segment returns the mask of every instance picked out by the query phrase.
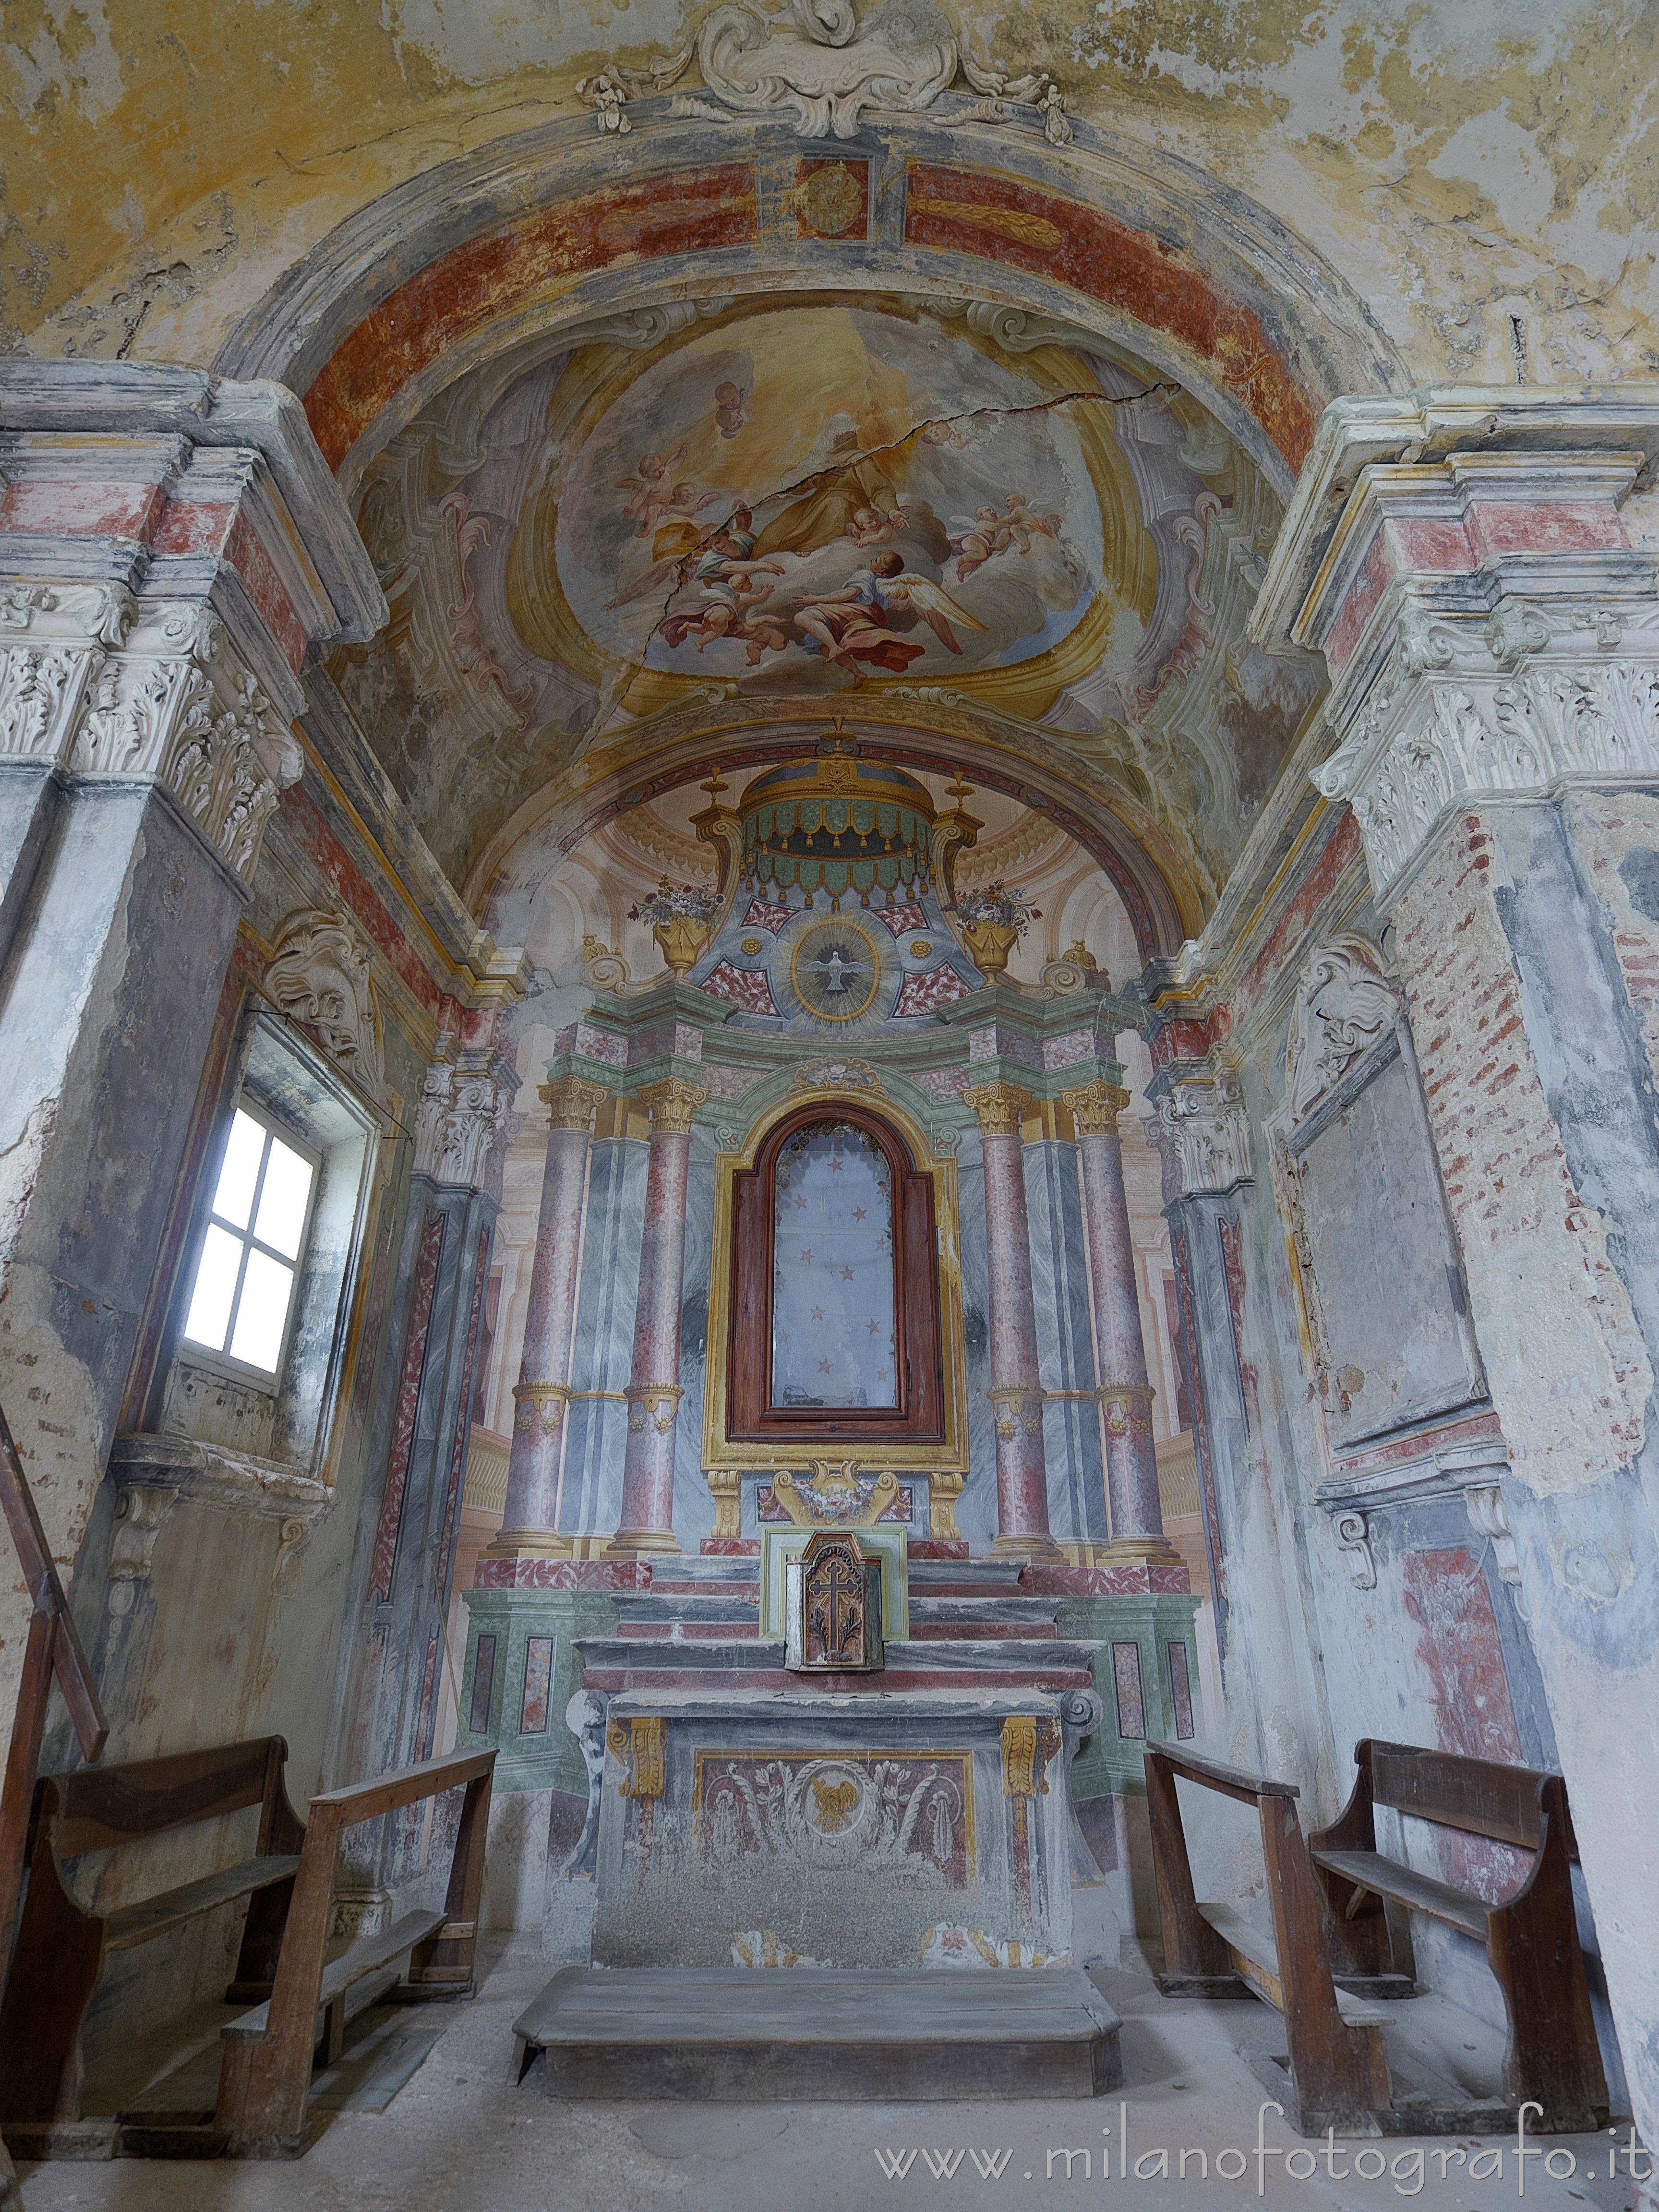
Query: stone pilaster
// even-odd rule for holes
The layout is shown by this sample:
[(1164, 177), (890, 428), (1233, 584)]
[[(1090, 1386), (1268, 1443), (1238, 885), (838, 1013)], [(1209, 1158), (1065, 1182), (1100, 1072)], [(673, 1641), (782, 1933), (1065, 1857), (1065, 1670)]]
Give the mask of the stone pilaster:
[(980, 1120), (984, 1167), (992, 1384), (989, 1392), (997, 1438), (998, 1532), (992, 1553), (1052, 1562), (1064, 1559), (1049, 1528), (1043, 1425), (1044, 1395), (1040, 1376), (1020, 1122), (1027, 1095), (1015, 1085), (1000, 1079), (963, 1091), (963, 1102)]
[[(9, 1324), (0, 1346), (0, 1387), (58, 1558), (73, 1558), (116, 1424), (192, 1121), (228, 962), (266, 823), (304, 761), (292, 726), (304, 702), (299, 671), (313, 641), (371, 635), (385, 605), (348, 513), (292, 394), (158, 367), (21, 361), (0, 363), (0, 468), (8, 489), (0, 520), (0, 951), (9, 975), (0, 1033), (0, 1261)], [(0, 1594), (0, 1712), (9, 1713), (27, 1601)]]
[(620, 1558), (680, 1551), (673, 1533), (674, 1441), (680, 1401), (680, 1318), (692, 1117), (710, 1095), (708, 1089), (672, 1075), (639, 1092), (652, 1114), (647, 1190), (630, 1377), (626, 1393), (629, 1425), (620, 1526), (607, 1555)]
[(575, 1326), (579, 1261), (594, 1116), (606, 1093), (577, 1075), (565, 1075), (539, 1088), (550, 1119), (525, 1334), (520, 1379), (514, 1392), (515, 1407), (504, 1521), (501, 1534), (488, 1553), (490, 1559), (545, 1555), (555, 1534), (560, 1461), (570, 1394), (571, 1352)]
[(1113, 1558), (1179, 1559), (1164, 1534), (1152, 1418), (1152, 1389), (1148, 1377), (1134, 1272), (1133, 1247), (1124, 1182), (1118, 1115), (1129, 1103), (1129, 1092), (1098, 1079), (1061, 1093), (1061, 1103), (1075, 1117), (1085, 1202), (1094, 1313), (1099, 1395), (1105, 1431)]
[(1224, 1656), (1227, 1628), (1226, 1529), (1245, 1480), (1249, 1437), (1228, 1255), (1241, 1236), (1241, 1190), (1252, 1181), (1248, 1126), (1237, 1081), (1229, 1071), (1213, 1071), (1206, 1061), (1176, 1060), (1153, 1078), (1155, 1110), (1142, 1124), (1162, 1163), (1164, 1216), (1170, 1224), (1172, 1253), (1194, 1407), (1194, 1439), (1218, 1646)]
[(1482, 1516), (1505, 1527), (1517, 1589), (1546, 1689), (1638, 2127), (1659, 2138), (1659, 1898), (1631, 1843), (1659, 1826), (1659, 1765), (1650, 1755), (1659, 1673), (1653, 1592), (1659, 1584), (1659, 1443), (1650, 1413), (1659, 1351), (1659, 1137), (1656, 1136), (1652, 975), (1659, 933), (1659, 605), (1652, 556), (1631, 545), (1620, 507), (1659, 454), (1659, 385), (1580, 391), (1431, 392), (1408, 401), (1344, 402), (1328, 411), (1257, 606), (1259, 635), (1323, 652), (1332, 678), (1318, 788), (1352, 806), (1392, 943), (1449, 1209), (1461, 1242), (1471, 1319), (1511, 1463), (1481, 1491)]
[[(453, 1575), (470, 1437), (478, 1349), (516, 1072), (507, 1055), (490, 1050), (459, 1050), (446, 1035), (423, 1081), (398, 1271), (402, 1351), (386, 1437), (386, 1465), (371, 1536), (367, 1644), (351, 1734), (351, 1765), (365, 1773), (392, 1769), (433, 1756), (443, 1685)], [(342, 1924), (370, 1925), (384, 1910), (389, 1887), (419, 1869), (421, 1824), (392, 1816), (354, 1833), (343, 1860)]]

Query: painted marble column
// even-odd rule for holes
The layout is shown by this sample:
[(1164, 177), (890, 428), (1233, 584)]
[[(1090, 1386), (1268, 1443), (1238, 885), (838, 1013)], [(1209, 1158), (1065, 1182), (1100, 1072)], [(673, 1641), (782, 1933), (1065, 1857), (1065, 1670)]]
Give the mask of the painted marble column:
[(1120, 1557), (1176, 1559), (1164, 1533), (1151, 1408), (1154, 1393), (1149, 1382), (1135, 1279), (1133, 1249), (1124, 1182), (1118, 1115), (1131, 1100), (1127, 1091), (1098, 1079), (1060, 1094), (1061, 1103), (1075, 1117), (1084, 1194), (1096, 1341), (1097, 1385), (1105, 1431), (1113, 1553)]
[(1057, 1561), (1064, 1558), (1049, 1529), (1043, 1426), (1044, 1395), (1040, 1377), (1020, 1123), (1026, 1095), (1017, 1086), (1000, 1079), (963, 1092), (963, 1103), (976, 1114), (981, 1126), (986, 1206), (992, 1402), (997, 1440), (998, 1529), (992, 1554)]
[(600, 1087), (569, 1074), (538, 1089), (551, 1114), (520, 1378), (514, 1392), (515, 1409), (503, 1525), (490, 1551), (495, 1557), (554, 1531), (561, 1449), (570, 1392), (569, 1374), (587, 1173), (595, 1114), (605, 1094)]
[(629, 1431), (625, 1455), (620, 1528), (606, 1551), (609, 1557), (680, 1552), (672, 1528), (675, 1440), (679, 1401), (680, 1319), (692, 1117), (710, 1092), (677, 1076), (641, 1090), (639, 1098), (652, 1111), (647, 1189), (629, 1383), (627, 1388)]

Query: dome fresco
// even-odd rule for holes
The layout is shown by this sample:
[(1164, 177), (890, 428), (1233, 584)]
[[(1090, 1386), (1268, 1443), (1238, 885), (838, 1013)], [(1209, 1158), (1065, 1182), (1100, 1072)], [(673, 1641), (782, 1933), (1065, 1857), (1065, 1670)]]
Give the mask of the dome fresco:
[(1053, 397), (1095, 386), (1086, 371), (1003, 360), (969, 332), (944, 333), (927, 318), (825, 304), (775, 309), (690, 338), (625, 386), (588, 427), (578, 452), (550, 477), (544, 501), (556, 500), (556, 580), (580, 629), (599, 649), (667, 675), (710, 672), (773, 689), (843, 690), (883, 676), (971, 673), (1013, 666), (1060, 647), (1104, 593), (1097, 636), (1110, 645), (1123, 580), (1103, 577), (1103, 398)]

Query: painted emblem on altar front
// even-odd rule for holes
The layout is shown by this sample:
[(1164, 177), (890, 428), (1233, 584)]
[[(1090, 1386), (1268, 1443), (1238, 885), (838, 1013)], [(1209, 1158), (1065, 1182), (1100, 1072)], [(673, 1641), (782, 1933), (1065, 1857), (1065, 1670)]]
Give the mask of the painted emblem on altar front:
[(578, 625), (608, 655), (651, 670), (757, 682), (769, 690), (834, 690), (876, 678), (933, 678), (1005, 668), (1054, 648), (1082, 621), (1103, 572), (1102, 446), (1113, 441), (1109, 407), (1060, 396), (1095, 384), (1080, 365), (1016, 356), (959, 325), (828, 302), (763, 311), (689, 338), (627, 384), (568, 441), (569, 474), (549, 483), (558, 585)]
[(697, 1753), (695, 1804), (697, 1849), (710, 1878), (735, 1880), (779, 1862), (801, 1871), (885, 1872), (903, 1881), (961, 1890), (974, 1879), (974, 1808), (971, 1754), (955, 1751), (915, 1755), (876, 1750), (837, 1756), (704, 1751)]

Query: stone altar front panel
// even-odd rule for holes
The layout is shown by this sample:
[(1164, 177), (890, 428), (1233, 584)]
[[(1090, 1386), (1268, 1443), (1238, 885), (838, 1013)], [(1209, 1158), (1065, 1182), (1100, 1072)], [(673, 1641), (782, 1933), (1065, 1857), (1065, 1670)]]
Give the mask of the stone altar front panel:
[(1067, 1957), (1072, 1936), (1069, 1818), (1058, 1698), (1036, 1691), (811, 1693), (652, 1692), (611, 1698), (598, 1857), (593, 1962), (611, 1966), (1028, 1966)]

